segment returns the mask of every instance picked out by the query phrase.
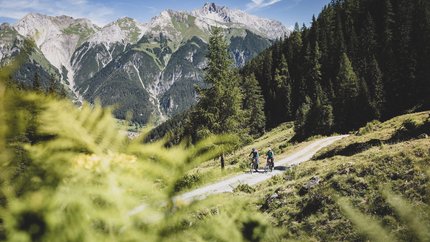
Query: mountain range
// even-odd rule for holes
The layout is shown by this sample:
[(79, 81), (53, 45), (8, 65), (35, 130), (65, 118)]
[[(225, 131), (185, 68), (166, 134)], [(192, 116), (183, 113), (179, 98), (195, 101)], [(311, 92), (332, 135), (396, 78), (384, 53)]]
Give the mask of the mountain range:
[(237, 67), (242, 67), (246, 62), (271, 45), (273, 41), (289, 34), (287, 28), (278, 21), (270, 20), (251, 15), (243, 11), (207, 3), (201, 8), (190, 12), (167, 10), (154, 17), (146, 24), (127, 17), (119, 19), (101, 28), (87, 19), (77, 19), (67, 16), (49, 16), (33, 13), (27, 15), (13, 25), (5, 24), (0, 25), (0, 61), (3, 65), (11, 60), (25, 48), (25, 40), (32, 40), (35, 44), (26, 57), (14, 78), (24, 86), (31, 87), (35, 72), (39, 74), (42, 83), (42, 87), (46, 89), (52, 76), (65, 86), (75, 101), (80, 104), (84, 100), (92, 103), (98, 100), (103, 106), (112, 105), (116, 108), (114, 112), (118, 118), (123, 119), (131, 112), (133, 120), (144, 124), (150, 121), (157, 123), (186, 110), (196, 102), (195, 85), (204, 86), (203, 71), (206, 64), (206, 55), (210, 33), (212, 27), (219, 27), (223, 29), (229, 44), (229, 50)]

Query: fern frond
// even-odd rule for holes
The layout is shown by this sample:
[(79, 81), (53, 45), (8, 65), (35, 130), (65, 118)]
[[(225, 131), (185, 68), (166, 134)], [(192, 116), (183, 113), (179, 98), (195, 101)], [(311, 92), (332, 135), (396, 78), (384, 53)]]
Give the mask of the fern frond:
[(61, 147), (68, 143), (74, 146), (68, 148), (101, 155), (106, 154), (110, 151), (116, 152), (121, 149), (125, 141), (125, 135), (121, 134), (116, 127), (116, 123), (111, 114), (110, 110), (105, 110), (97, 103), (93, 108), (88, 105), (83, 105), (81, 109), (77, 109), (69, 101), (54, 101), (50, 100), (44, 105), (45, 111), (40, 114), (39, 121), (42, 125), (39, 131), (43, 134), (54, 135), (58, 138), (44, 145), (54, 147)]
[(351, 222), (355, 225), (359, 232), (368, 237), (373, 241), (377, 241), (384, 242), (389, 241), (393, 242), (397, 240), (390, 235), (388, 231), (383, 228), (379, 223), (370, 217), (353, 208), (351, 204), (347, 200), (346, 198), (340, 198), (337, 202), (340, 207), (342, 211)]
[(412, 204), (401, 197), (401, 196), (394, 194), (390, 188), (385, 188), (380, 190), (385, 199), (391, 205), (399, 216), (401, 220), (403, 220), (405, 225), (409, 228), (420, 241), (430, 241), (430, 234), (429, 229), (426, 225), (429, 223), (421, 220), (422, 216), (418, 212), (412, 205)]

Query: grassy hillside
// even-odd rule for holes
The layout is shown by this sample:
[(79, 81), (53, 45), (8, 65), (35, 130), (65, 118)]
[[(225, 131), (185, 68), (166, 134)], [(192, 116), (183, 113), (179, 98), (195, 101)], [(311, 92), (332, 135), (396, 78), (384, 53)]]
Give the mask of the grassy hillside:
[(276, 177), (254, 189), (243, 188), (235, 195), (254, 202), (261, 212), (271, 216), (272, 225), (280, 229), (280, 238), (308, 241), (365, 241), (369, 239), (383, 241), (387, 239), (406, 241), (428, 241), (430, 237), (429, 209), (430, 197), (429, 174), (430, 168), (430, 139), (426, 134), (430, 134), (430, 111), (400, 116), (383, 123), (372, 122), (355, 134), (322, 150), (314, 156), (313, 160), (288, 170), (284, 175)]

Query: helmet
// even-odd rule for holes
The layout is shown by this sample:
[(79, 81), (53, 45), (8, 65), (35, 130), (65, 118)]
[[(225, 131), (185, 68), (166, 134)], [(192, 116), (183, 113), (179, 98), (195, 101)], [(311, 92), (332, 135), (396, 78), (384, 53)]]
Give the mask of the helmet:
[(252, 151), (255, 151), (255, 148), (252, 148)]
[(269, 147), (268, 150), (271, 151), (273, 150)]

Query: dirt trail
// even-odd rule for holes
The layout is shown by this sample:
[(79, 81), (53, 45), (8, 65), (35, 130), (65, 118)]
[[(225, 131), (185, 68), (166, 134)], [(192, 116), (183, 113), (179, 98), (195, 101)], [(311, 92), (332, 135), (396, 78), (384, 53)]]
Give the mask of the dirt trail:
[[(307, 146), (295, 152), (282, 160), (275, 161), (275, 171), (264, 173), (262, 169), (257, 173), (247, 173), (235, 176), (194, 190), (177, 196), (173, 199), (188, 202), (203, 199), (209, 195), (227, 192), (232, 192), (237, 185), (242, 184), (254, 185), (263, 182), (271, 177), (282, 173), (287, 167), (297, 165), (312, 158), (313, 155), (319, 150), (347, 136), (348, 135), (340, 135), (342, 136), (337, 136), (320, 139), (313, 142)], [(259, 163), (265, 164), (265, 160)]]

